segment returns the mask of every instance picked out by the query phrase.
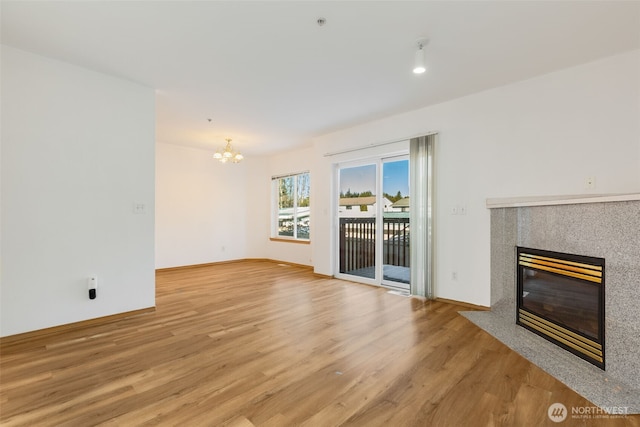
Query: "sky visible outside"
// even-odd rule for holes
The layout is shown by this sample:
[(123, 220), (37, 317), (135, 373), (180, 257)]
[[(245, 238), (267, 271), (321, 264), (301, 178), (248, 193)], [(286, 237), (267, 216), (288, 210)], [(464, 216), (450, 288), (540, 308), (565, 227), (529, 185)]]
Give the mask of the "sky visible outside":
[[(357, 167), (340, 169), (340, 192), (345, 193), (349, 190), (353, 193), (361, 193), (365, 191), (370, 191), (375, 194), (376, 182), (376, 166), (372, 164)], [(387, 193), (395, 196), (399, 190), (403, 196), (409, 196), (409, 161), (407, 160), (383, 163), (383, 193)]]
[(383, 163), (383, 192), (395, 196), (399, 190), (404, 197), (409, 196), (409, 160), (402, 160), (393, 162)]

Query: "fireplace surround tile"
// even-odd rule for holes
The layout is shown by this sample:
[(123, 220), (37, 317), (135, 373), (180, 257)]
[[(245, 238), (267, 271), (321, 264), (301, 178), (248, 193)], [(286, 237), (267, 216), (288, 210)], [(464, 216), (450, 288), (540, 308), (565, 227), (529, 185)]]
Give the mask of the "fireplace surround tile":
[[(640, 372), (640, 263), (640, 200), (627, 201), (611, 201), (575, 204), (558, 204), (535, 206), (501, 207), (491, 209), (491, 311), (463, 313), (472, 321), (597, 405), (604, 406), (630, 406), (635, 413), (640, 413), (640, 376), (634, 373)], [(521, 246), (605, 258), (606, 262), (605, 330), (606, 338), (606, 371), (601, 370), (515, 324), (516, 263), (515, 246)]]

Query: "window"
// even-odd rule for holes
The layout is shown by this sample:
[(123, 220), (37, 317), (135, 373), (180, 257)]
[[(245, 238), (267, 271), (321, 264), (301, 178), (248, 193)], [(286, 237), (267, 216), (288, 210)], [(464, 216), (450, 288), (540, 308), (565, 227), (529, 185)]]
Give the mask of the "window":
[(272, 177), (272, 190), (275, 207), (272, 222), (272, 237), (299, 240), (309, 240), (310, 236), (310, 180), (308, 172)]

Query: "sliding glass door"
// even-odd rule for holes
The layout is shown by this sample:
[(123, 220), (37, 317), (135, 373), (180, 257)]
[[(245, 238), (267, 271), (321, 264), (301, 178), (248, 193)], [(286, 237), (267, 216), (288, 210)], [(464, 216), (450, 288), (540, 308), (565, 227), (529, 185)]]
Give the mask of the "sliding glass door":
[(338, 258), (339, 276), (353, 280), (407, 290), (409, 289), (410, 276), (409, 171), (409, 161), (406, 156), (373, 160), (369, 162), (339, 165), (338, 172)]
[(339, 229), (338, 233), (339, 251), (339, 270), (340, 274), (362, 278), (367, 282), (374, 282), (378, 280), (377, 268), (377, 229), (376, 225), (377, 211), (377, 195), (378, 191), (377, 174), (378, 167), (376, 163), (364, 164), (339, 168), (339, 194), (338, 205)]
[(382, 250), (383, 260), (382, 285), (397, 287), (408, 290), (410, 281), (410, 220), (409, 216), (410, 210), (409, 187), (409, 157), (382, 159), (382, 200), (383, 204), (382, 223)]

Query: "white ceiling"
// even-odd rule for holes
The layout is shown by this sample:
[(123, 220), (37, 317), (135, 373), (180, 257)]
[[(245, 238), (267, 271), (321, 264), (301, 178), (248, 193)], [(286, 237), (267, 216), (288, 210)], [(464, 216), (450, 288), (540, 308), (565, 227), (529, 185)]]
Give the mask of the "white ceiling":
[[(216, 150), (229, 136), (237, 149), (248, 155), (265, 154), (307, 144), (312, 137), (382, 117), (422, 107), (640, 47), (640, 1), (498, 1), (494, 2), (468, 1), (226, 1), (1, 1), (2, 43), (137, 82), (157, 89), (157, 141)], [(425, 52), (430, 71), (418, 77), (411, 72), (416, 41), (423, 36), (430, 40)], [(318, 17), (326, 18), (325, 26), (317, 26)]]

